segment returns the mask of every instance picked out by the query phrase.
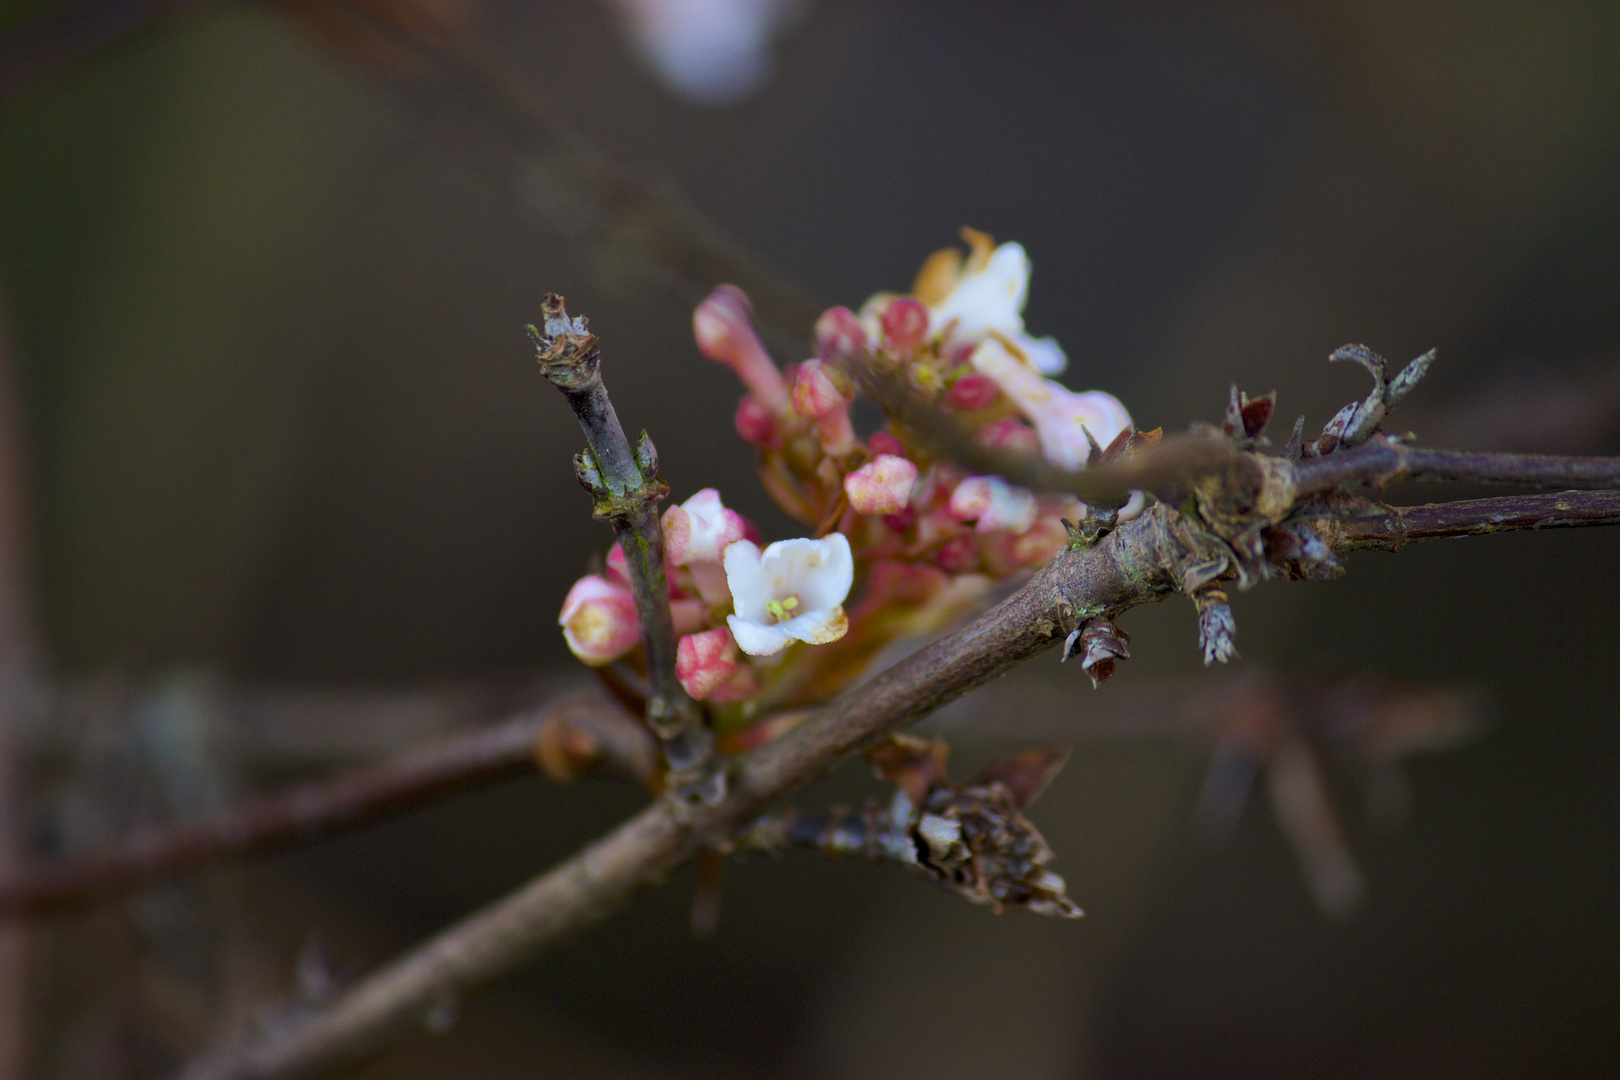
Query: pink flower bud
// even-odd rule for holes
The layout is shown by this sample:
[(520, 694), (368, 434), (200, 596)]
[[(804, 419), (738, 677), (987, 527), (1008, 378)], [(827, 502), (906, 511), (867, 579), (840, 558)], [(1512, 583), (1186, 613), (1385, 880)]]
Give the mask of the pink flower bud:
[(784, 413), (788, 407), (788, 385), (765, 350), (751, 324), (749, 300), (741, 290), (731, 285), (722, 285), (713, 291), (693, 312), (693, 328), (696, 341), (705, 356), (732, 369), (760, 403), (772, 413)]
[(616, 541), (608, 553), (605, 562), (605, 576), (612, 583), (627, 588), (631, 585), (626, 559), (621, 545)]
[(978, 568), (979, 560), (977, 545), (974, 536), (963, 534), (952, 539), (939, 548), (934, 557), (935, 564), (945, 571), (953, 574), (970, 572)]
[(892, 349), (899, 354), (908, 355), (915, 351), (926, 339), (929, 331), (929, 311), (922, 303), (910, 297), (897, 297), (886, 306), (881, 316), (881, 322), (884, 333)]
[(886, 526), (897, 533), (904, 533), (913, 523), (917, 517), (916, 511), (912, 506), (908, 506), (898, 513), (885, 515), (883, 519)]
[(1040, 447), (1038, 433), (1017, 419), (1009, 417), (985, 426), (975, 433), (974, 442), (988, 449), (1029, 454), (1034, 454)]
[(993, 380), (980, 373), (974, 372), (962, 376), (952, 385), (946, 396), (946, 404), (951, 408), (963, 411), (973, 411), (987, 408), (995, 402), (1000, 393), (999, 389)]
[(855, 440), (849, 417), (849, 406), (854, 396), (840, 387), (837, 372), (819, 360), (810, 359), (799, 365), (792, 396), (793, 409), (816, 422), (825, 452), (837, 458), (854, 450)]
[(707, 487), (682, 504), (667, 509), (661, 521), (665, 540), (665, 559), (670, 564), (687, 569), (704, 600), (713, 605), (723, 605), (731, 601), (721, 560), (728, 545), (744, 538), (747, 525), (739, 515), (723, 506), (718, 491)]
[(1028, 529), (1035, 519), (1037, 504), (1034, 494), (1027, 489), (1008, 484), (997, 476), (977, 476), (966, 479), (953, 490), (948, 508), (949, 512), (960, 520), (977, 520), (976, 531), (985, 532), (999, 530), (1020, 533)]
[(992, 478), (986, 476), (965, 478), (953, 491), (947, 508), (953, 517), (965, 521), (974, 521), (989, 510), (992, 499), (990, 483)]
[(681, 684), (694, 699), (701, 700), (733, 674), (738, 664), (736, 647), (728, 629), (721, 628), (681, 637), (677, 649), (676, 675)]
[(818, 357), (826, 360), (845, 361), (860, 358), (869, 351), (867, 336), (857, 315), (847, 307), (836, 307), (827, 310), (818, 320), (814, 329), (815, 352)]
[(891, 455), (904, 457), (906, 453), (905, 448), (899, 439), (886, 432), (876, 432), (868, 440), (868, 447), (874, 455)]
[(776, 420), (774, 414), (751, 395), (745, 395), (740, 399), (735, 418), (735, 426), (738, 434), (745, 441), (760, 448), (773, 447), (779, 443)]
[(568, 594), (559, 618), (567, 644), (572, 652), (588, 665), (599, 666), (613, 661), (631, 650), (639, 641), (639, 624), (634, 599), (631, 592), (598, 575), (588, 575), (578, 580)]
[(858, 514), (897, 514), (908, 507), (912, 488), (919, 473), (916, 465), (902, 457), (882, 453), (877, 458), (844, 477), (844, 487), (851, 506)]

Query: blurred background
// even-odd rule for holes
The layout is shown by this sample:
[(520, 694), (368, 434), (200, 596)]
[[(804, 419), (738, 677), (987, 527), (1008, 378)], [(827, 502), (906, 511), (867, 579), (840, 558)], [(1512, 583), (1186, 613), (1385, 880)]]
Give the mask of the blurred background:
[[(566, 587), (611, 540), (570, 473), (581, 438), (565, 405), (537, 374), (523, 329), (554, 289), (602, 335), (608, 384), (628, 429), (649, 428), (676, 499), (711, 484), (773, 537), (788, 535), (731, 428), (738, 387), (691, 344), (690, 306), (722, 279), (749, 289), (780, 361), (800, 359), (818, 308), (908, 286), (923, 257), (968, 225), (1026, 245), (1034, 266), (1028, 325), (1064, 343), (1071, 387), (1110, 389), (1144, 428), (1220, 417), (1231, 380), (1316, 427), (1365, 390), (1365, 374), (1324, 363), (1336, 345), (1362, 341), (1398, 362), (1437, 346), (1436, 369), (1399, 421), (1433, 444), (1597, 454), (1620, 448), (1620, 6), (1595, 2), (876, 3), (847, 0), (285, 0), (6, 0), (0, 7), (0, 321), (28, 514), (21, 523), (40, 670), (90, 703), (48, 750), (19, 749), (20, 850), (41, 859), (112, 842), (132, 823), (213, 809), (299, 772), (228, 760), (229, 722), (211, 704), (238, 686), (361, 696), (445, 687), (551, 685), (577, 676), (555, 622)], [(1191, 824), (1211, 752), (1207, 736), (1062, 734), (1065, 701), (1094, 714), (1156, 687), (1202, 685), (1191, 606), (1178, 600), (1125, 615), (1134, 657), (1103, 691), (1046, 655), (1015, 678), (1045, 709), (1041, 740), (1074, 743), (1076, 756), (1033, 812), (1086, 919), (991, 916), (894, 869), (798, 857), (733, 866), (717, 935), (693, 939), (685, 878), (456, 1008), (367, 1068), (366, 1077), (1431, 1077), (1611, 1074), (1620, 1046), (1620, 725), (1620, 535), (1594, 530), (1492, 537), (1354, 557), (1339, 583), (1266, 587), (1235, 598), (1244, 667), (1290, 677), (1345, 671), (1472, 687), (1492, 719), (1406, 770), (1410, 808), (1398, 830), (1370, 824), (1356, 776), (1331, 774), (1366, 895), (1331, 918), (1315, 900), (1278, 816), (1254, 799), (1223, 845), (1199, 844)], [(27, 934), (22, 1003), (0, 994), (0, 1037), (9, 1076), (163, 1077), (207, 1040), (318, 984), (341, 984), (567, 854), (643, 802), (629, 788), (528, 779), (501, 784), (327, 843), (162, 884), (116, 905), (38, 922)], [(804, 795), (807, 805), (876, 791), (856, 764)], [(960, 734), (958, 772), (1032, 737)]]

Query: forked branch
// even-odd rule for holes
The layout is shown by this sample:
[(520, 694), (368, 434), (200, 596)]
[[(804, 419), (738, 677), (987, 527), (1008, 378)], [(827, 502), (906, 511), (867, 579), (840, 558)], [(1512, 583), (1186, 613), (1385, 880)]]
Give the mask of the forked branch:
[[(184, 1075), (195, 1080), (234, 1080), (315, 1075), (361, 1059), (416, 1024), (435, 1006), (492, 979), (600, 919), (700, 851), (722, 846), (779, 797), (816, 778), (843, 759), (1063, 640), (1068, 629), (1087, 616), (1108, 616), (1183, 587), (1187, 560), (1202, 553), (1187, 546), (1188, 524), (1178, 512), (1161, 504), (1089, 545), (1072, 545), (1005, 602), (822, 708), (793, 730), (737, 762), (729, 792), (718, 805), (691, 810), (663, 799), (519, 891), (466, 919), (363, 981), (323, 1010), (294, 1020), (198, 1062)], [(1428, 506), (1403, 523), (1400, 511), (1359, 506), (1352, 531), (1340, 535), (1327, 520), (1309, 523), (1318, 536), (1339, 551), (1378, 545), (1377, 537), (1397, 535), (1405, 541), (1512, 529), (1612, 523), (1620, 517), (1620, 491), (1547, 498), (1530, 513), (1522, 497), (1471, 501), (1463, 512)]]

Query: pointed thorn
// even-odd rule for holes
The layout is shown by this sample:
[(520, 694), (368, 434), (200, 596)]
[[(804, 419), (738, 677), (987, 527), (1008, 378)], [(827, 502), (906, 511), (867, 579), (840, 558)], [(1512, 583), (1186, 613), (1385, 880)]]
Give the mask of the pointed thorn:
[(1095, 467), (1103, 461), (1103, 450), (1087, 427), (1082, 423), (1081, 429), (1085, 436), (1089, 447), (1087, 467), (1090, 468)]
[(659, 458), (656, 449), (648, 433), (643, 429), (635, 449), (634, 454), (637, 466), (641, 469), (644, 477), (650, 479), (658, 473)]
[(1290, 438), (1284, 448), (1282, 455), (1285, 460), (1298, 461), (1301, 456), (1303, 444), (1302, 437), (1306, 418), (1302, 415), (1296, 419)]
[(1236, 382), (1230, 384), (1228, 401), (1222, 429), (1224, 434), (1229, 438), (1240, 438), (1244, 429), (1242, 411), (1242, 399)]

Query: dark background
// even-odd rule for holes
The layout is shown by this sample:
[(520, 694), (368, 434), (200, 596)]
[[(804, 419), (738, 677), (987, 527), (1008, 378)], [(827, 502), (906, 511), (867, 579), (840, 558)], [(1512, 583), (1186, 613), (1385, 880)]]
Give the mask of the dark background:
[[(737, 387), (691, 345), (688, 307), (549, 228), (401, 101), (393, 74), (274, 8), (212, 5), (162, 19), (13, 96), (0, 111), (0, 279), (29, 412), (41, 615), (58, 676), (155, 678), (198, 668), (249, 683), (368, 689), (529, 675), (569, 664), (554, 618), (567, 584), (607, 542), (568, 466), (580, 438), (565, 407), (534, 370), (522, 331), (546, 290), (562, 291), (603, 338), (609, 384), (627, 427), (651, 429), (676, 498), (708, 485), (783, 536), (730, 429)], [(1615, 365), (1620, 338), (1620, 10), (1609, 3), (863, 3), (813, 0), (758, 94), (723, 108), (684, 103), (638, 65), (609, 8), (594, 3), (490, 3), (467, 15), (474, 36), (625, 172), (671, 189), (822, 302), (856, 304), (878, 288), (906, 288), (922, 258), (967, 224), (1025, 244), (1035, 265), (1028, 323), (1067, 348), (1070, 386), (1114, 391), (1144, 427), (1218, 418), (1231, 380), (1319, 423), (1364, 389), (1364, 374), (1324, 363), (1334, 346), (1359, 340), (1400, 361), (1434, 345), (1441, 357), (1408, 423), (1514, 378), (1532, 387)], [(736, 867), (717, 938), (689, 938), (684, 879), (468, 1003), (447, 1035), (420, 1038), (371, 1067), (373, 1076), (1169, 1077), (1610, 1075), (1620, 1045), (1620, 882), (1615, 535), (1577, 532), (1485, 538), (1354, 558), (1340, 583), (1266, 588), (1236, 600), (1244, 662), (1292, 672), (1327, 666), (1483, 684), (1497, 703), (1487, 737), (1414, 767), (1415, 810), (1401, 832), (1351, 831), (1371, 889), (1366, 910), (1342, 925), (1318, 914), (1264, 806), (1250, 807), (1231, 846), (1199, 850), (1186, 830), (1203, 751), (1170, 738), (1086, 744), (1035, 813), (1087, 918), (1074, 924), (984, 913), (892, 870), (798, 858)], [(542, 868), (637, 805), (632, 792), (522, 781), (228, 876), (215, 900), (252, 926), (263, 1001), (285, 993), (299, 944), (318, 933), (340, 975), (356, 973)], [(179, 1052), (147, 985), (112, 973), (140, 962), (103, 915), (53, 923), (37, 965), (35, 1075), (158, 1074)], [(1190, 608), (1176, 601), (1126, 616), (1135, 655), (1109, 689), (1198, 676)], [(1570, 445), (1527, 448), (1615, 452), (1613, 422)], [(854, 768), (830, 783), (848, 799), (867, 789)], [(1073, 676), (1043, 657), (1028, 678)]]

